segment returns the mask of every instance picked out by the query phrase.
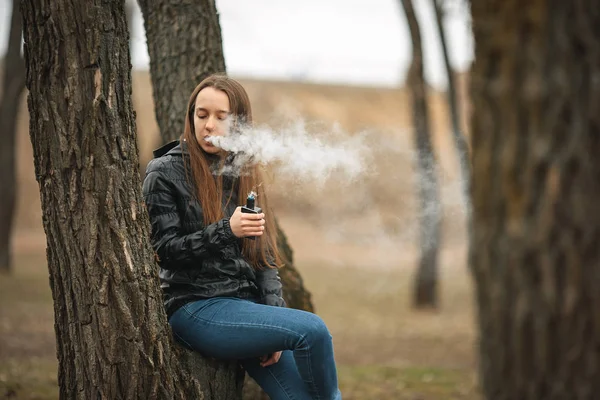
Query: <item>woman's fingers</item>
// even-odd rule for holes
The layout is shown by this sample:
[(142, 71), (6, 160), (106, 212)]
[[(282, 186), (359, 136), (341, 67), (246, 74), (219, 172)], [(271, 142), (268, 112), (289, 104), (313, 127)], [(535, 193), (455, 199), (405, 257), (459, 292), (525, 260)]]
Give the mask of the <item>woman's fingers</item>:
[(256, 214), (246, 213), (242, 213), (240, 207), (238, 207), (230, 219), (230, 225), (234, 235), (238, 237), (261, 236), (264, 234), (265, 226), (264, 213)]
[(268, 356), (263, 356), (261, 359), (261, 363), (259, 364), (263, 367), (266, 367), (274, 364), (278, 362), (281, 356), (282, 352), (278, 351)]
[(264, 225), (265, 224), (265, 220), (261, 220), (259, 221), (242, 221), (241, 225), (243, 226), (241, 227), (259, 227)]
[(262, 236), (265, 226), (264, 214), (243, 214), (241, 225), (242, 226), (242, 230), (245, 236)]
[(264, 216), (264, 214), (242, 214), (241, 221), (242, 219), (242, 224), (253, 225), (259, 226), (265, 223)]
[(260, 220), (264, 219), (264, 213), (257, 214), (247, 213), (242, 213), (242, 219), (249, 220)]

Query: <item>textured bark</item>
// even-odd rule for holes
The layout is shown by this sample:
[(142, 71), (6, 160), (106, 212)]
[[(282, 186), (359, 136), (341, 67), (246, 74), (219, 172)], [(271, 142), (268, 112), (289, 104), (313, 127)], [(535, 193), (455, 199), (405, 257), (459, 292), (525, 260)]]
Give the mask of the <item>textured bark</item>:
[(435, 12), (437, 30), (439, 35), (447, 78), (448, 83), (447, 94), (454, 146), (457, 154), (461, 174), (463, 191), (466, 211), (467, 215), (467, 226), (471, 226), (470, 216), (471, 218), (470, 181), (471, 172), (470, 163), (470, 156), (466, 138), (460, 126), (460, 111), (455, 79), (449, 58), (446, 35), (443, 25), (443, 13), (442, 9), (444, 0), (432, 0), (433, 5)]
[(0, 101), (0, 181), (2, 185), (0, 192), (0, 272), (9, 272), (12, 265), (10, 247), (10, 241), (14, 219), (16, 191), (16, 165), (15, 161), (16, 145), (16, 128), (20, 106), (21, 95), (25, 87), (25, 65), (20, 53), (21, 48), (22, 24), (18, 0), (13, 0), (12, 15), (7, 50), (4, 61), (4, 71), (2, 85), (2, 97)]
[(427, 105), (423, 63), (423, 55), (420, 28), (413, 6), (412, 0), (401, 0), (401, 4), (405, 12), (410, 31), (413, 49), (413, 56), (407, 79), (412, 98), (412, 102), (415, 146), (417, 150), (416, 166), (419, 202), (420, 244), (421, 254), (418, 271), (415, 277), (413, 297), (413, 305), (418, 308), (437, 308), (438, 304), (437, 284), (438, 276), (438, 250), (440, 241), (441, 219), (441, 208), (438, 191), (437, 167), (430, 135), (429, 115)]
[[(133, 57), (133, 41), (132, 41), (134, 21), (135, 7), (135, 0), (125, 0), (126, 19), (127, 23), (128, 31), (128, 40), (130, 52), (130, 56)], [(135, 111), (135, 106), (134, 109)]]
[[(34, 152), (35, 173), (40, 188), (50, 281), (54, 303), (60, 397), (64, 399), (237, 399), (241, 392), (242, 377), (236, 364), (208, 364), (200, 371), (181, 369), (179, 362), (187, 357), (172, 342), (164, 310), (153, 253), (149, 243), (149, 223), (141, 195), (134, 118), (131, 101), (131, 77), (124, 1), (94, 1), (76, 6), (67, 0), (24, 0), (22, 4), (31, 138)], [(228, 387), (215, 387), (214, 377), (224, 371), (237, 379), (226, 380)]]
[(190, 94), (195, 86), (208, 75), (217, 72), (225, 72), (225, 66), (219, 20), (214, 0), (138, 0), (144, 19), (150, 62), (150, 68), (157, 121), (163, 140), (168, 141), (179, 138), (183, 133), (185, 111)]
[[(218, 14), (213, 0), (166, 0), (158, 1), (138, 0), (144, 17), (150, 60), (151, 81), (153, 85), (156, 117), (163, 141), (167, 142), (178, 139), (184, 130), (184, 118), (190, 93), (199, 82), (211, 73), (226, 72)], [(277, 223), (279, 237), (278, 245), (286, 261), (286, 266), (280, 270), (285, 300), (289, 307), (314, 312), (310, 294), (305, 288), (301, 276), (293, 265), (292, 250), (283, 231)], [(244, 398), (249, 399), (265, 398), (252, 383), (245, 388)]]
[(482, 389), (487, 399), (596, 399), (600, 390), (600, 168), (600, 112), (600, 87), (597, 82), (600, 71), (600, 9), (595, 1), (552, 1), (538, 0), (527, 2), (486, 0), (472, 3), (476, 58), (472, 73), (471, 88), (474, 110), (472, 117), (473, 180), (472, 187), (474, 225), (470, 249), (470, 263), (476, 285), (480, 346)]

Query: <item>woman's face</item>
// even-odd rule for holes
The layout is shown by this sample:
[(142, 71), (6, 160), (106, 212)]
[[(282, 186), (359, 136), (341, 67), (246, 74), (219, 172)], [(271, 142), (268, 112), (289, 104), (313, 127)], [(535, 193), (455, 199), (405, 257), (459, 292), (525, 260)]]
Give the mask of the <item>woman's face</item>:
[(195, 137), (201, 147), (206, 153), (213, 154), (219, 153), (221, 149), (207, 141), (206, 138), (212, 136), (222, 136), (227, 134), (230, 117), (230, 108), (229, 99), (226, 93), (211, 87), (206, 87), (199, 92), (195, 102), (194, 117)]

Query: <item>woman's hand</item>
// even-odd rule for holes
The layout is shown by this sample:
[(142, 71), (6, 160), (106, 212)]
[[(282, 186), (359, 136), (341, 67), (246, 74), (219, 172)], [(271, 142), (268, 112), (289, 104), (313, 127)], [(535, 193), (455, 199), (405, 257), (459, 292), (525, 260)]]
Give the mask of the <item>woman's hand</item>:
[(257, 236), (261, 236), (264, 231), (264, 226), (265, 222), (264, 217), (264, 213), (259, 214), (243, 213), (241, 211), (241, 207), (237, 207), (229, 222), (231, 229), (235, 236), (239, 238)]
[(282, 352), (283, 351), (280, 351), (273, 353), (270, 355), (261, 357), (260, 360), (260, 364), (262, 367), (266, 367), (274, 364), (278, 362), (281, 356)]

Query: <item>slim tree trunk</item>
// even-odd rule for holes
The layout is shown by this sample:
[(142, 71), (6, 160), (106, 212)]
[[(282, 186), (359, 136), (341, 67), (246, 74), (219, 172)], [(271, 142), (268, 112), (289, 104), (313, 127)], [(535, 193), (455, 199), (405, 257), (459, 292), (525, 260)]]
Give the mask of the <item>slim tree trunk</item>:
[(432, 0), (433, 6), (435, 11), (436, 25), (440, 39), (445, 68), (446, 70), (448, 84), (447, 93), (450, 115), (453, 139), (460, 168), (464, 198), (467, 216), (467, 226), (471, 225), (470, 218), (471, 210), (469, 186), (470, 188), (470, 159), (468, 145), (464, 134), (460, 126), (460, 111), (455, 79), (449, 58), (446, 35), (443, 25), (443, 13), (442, 9), (444, 0)]
[(415, 145), (417, 150), (416, 168), (418, 180), (421, 258), (415, 280), (413, 303), (416, 308), (437, 308), (438, 304), (437, 288), (438, 272), (438, 251), (440, 239), (441, 219), (441, 208), (438, 190), (437, 167), (430, 135), (430, 130), (426, 94), (426, 86), (424, 76), (422, 43), (419, 25), (413, 6), (412, 0), (401, 0), (401, 4), (404, 9), (407, 18), (413, 46), (413, 56), (407, 79), (411, 91), (412, 99), (414, 134)]
[(472, 118), (473, 177), (472, 190), (474, 224), (470, 248), (470, 263), (476, 287), (480, 336), (480, 370), (483, 392), (487, 399), (597, 399), (600, 392), (600, 245), (600, 112), (600, 87), (597, 80), (600, 75), (600, 12), (596, 1), (550, 1), (510, 2), (499, 0), (482, 0), (472, 4), (476, 54), (470, 88), (474, 107)]
[(0, 272), (9, 272), (12, 266), (10, 244), (15, 211), (16, 185), (16, 163), (15, 163), (17, 124), (20, 106), (21, 95), (25, 87), (25, 65), (21, 56), (22, 23), (18, 0), (12, 0), (12, 12), (7, 51), (4, 61), (2, 96), (0, 103), (0, 181), (2, 185), (0, 192)]
[(199, 82), (210, 74), (218, 72), (225, 72), (225, 64), (222, 46), (221, 32), (217, 11), (214, 0), (138, 0), (144, 19), (150, 62), (150, 68), (156, 116), (162, 138), (166, 142), (177, 139), (183, 134), (185, 111), (190, 93)]
[[(180, 361), (186, 357), (173, 345), (162, 302), (157, 273), (149, 238), (149, 223), (141, 195), (134, 119), (131, 100), (131, 77), (124, 0), (98, 0), (76, 5), (67, 0), (22, 0), (31, 140), (34, 152), (35, 173), (40, 189), (51, 288), (53, 293), (59, 367), (58, 380), (61, 399), (238, 399), (241, 391), (241, 376), (235, 363), (209, 365), (201, 370), (191, 371), (180, 367)], [(224, 370), (233, 379), (213, 381)], [(229, 386), (219, 387), (225, 381)]]
[[(130, 57), (133, 58), (133, 37), (132, 39), (133, 33), (134, 20), (135, 8), (135, 0), (125, 0), (126, 19), (127, 23), (128, 31), (128, 41), (130, 53)], [(134, 109), (135, 111), (135, 106)]]

